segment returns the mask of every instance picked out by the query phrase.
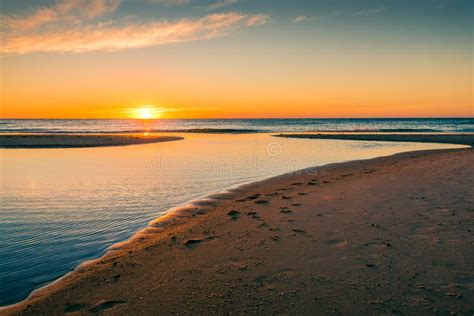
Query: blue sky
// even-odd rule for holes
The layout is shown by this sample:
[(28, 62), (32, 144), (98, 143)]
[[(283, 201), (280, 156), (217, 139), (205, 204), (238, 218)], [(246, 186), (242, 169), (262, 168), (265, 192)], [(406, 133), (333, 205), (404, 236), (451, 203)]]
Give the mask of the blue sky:
[[(343, 116), (459, 116), (472, 116), (472, 35), (473, 1), (455, 0), (233, 0), (48, 0), (29, 1), (0, 0), (2, 7), (0, 29), (0, 58), (3, 69), (3, 116), (66, 116), (70, 112), (82, 117), (103, 113), (115, 113), (115, 108), (127, 108), (142, 104), (155, 104), (166, 111), (178, 113), (178, 109), (197, 109), (187, 116), (244, 117), (296, 116), (300, 117)], [(295, 109), (288, 110), (289, 103), (298, 105)]]

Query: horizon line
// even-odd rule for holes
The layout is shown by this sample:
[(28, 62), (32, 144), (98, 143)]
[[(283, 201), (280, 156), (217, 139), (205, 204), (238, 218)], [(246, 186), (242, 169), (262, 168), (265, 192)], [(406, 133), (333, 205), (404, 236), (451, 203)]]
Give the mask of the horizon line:
[(289, 120), (293, 119), (298, 120), (308, 119), (331, 120), (354, 119), (424, 119), (474, 119), (474, 115), (472, 116), (431, 116), (407, 117), (403, 116), (397, 117), (225, 117), (203, 118), (154, 118), (150, 119), (134, 118), (14, 118), (16, 117), (8, 118), (0, 118), (0, 120), (138, 120), (142, 121), (163, 120)]

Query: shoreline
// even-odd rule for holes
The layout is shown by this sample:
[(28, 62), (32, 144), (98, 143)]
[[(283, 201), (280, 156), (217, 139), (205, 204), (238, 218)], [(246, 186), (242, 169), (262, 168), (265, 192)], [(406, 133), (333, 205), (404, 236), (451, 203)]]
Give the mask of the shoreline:
[(39, 134), (0, 134), (0, 148), (9, 149), (26, 149), (30, 148), (35, 149), (62, 148), (79, 148), (102, 147), (122, 146), (146, 144), (181, 140), (185, 137), (167, 136), (152, 136), (132, 134), (129, 135), (123, 134)]
[[(65, 133), (50, 134), (36, 133), (0, 133), (0, 148), (7, 149), (27, 149), (72, 148), (105, 147), (135, 145), (182, 140), (186, 137), (180, 136), (162, 136), (161, 133), (93, 133), (89, 134), (79, 133), (73, 133), (69, 134)], [(268, 132), (274, 137), (291, 138), (366, 141), (412, 142), (454, 144), (470, 146), (474, 146), (474, 134), (464, 133), (420, 134), (373, 133), (343, 132), (339, 132), (315, 133), (311, 132), (303, 133), (283, 133), (277, 134)], [(206, 130), (182, 132), (180, 133), (195, 133), (216, 134), (211, 128), (211, 131)], [(235, 132), (231, 131), (223, 132), (218, 133), (235, 134)], [(244, 133), (260, 133), (257, 131), (247, 131)]]
[(463, 145), (474, 146), (474, 133), (464, 133), (422, 134), (400, 134), (392, 133), (388, 134), (378, 133), (360, 133), (352, 132), (350, 133), (285, 133), (275, 134), (274, 137), (292, 138), (315, 139), (345, 140), (352, 141), (379, 141), (402, 142), (438, 143), (458, 144)]
[[(17, 312), (35, 302), (37, 303), (47, 299), (50, 294), (55, 293), (62, 288), (67, 288), (68, 284), (72, 284), (86, 274), (113, 261), (126, 259), (133, 253), (138, 252), (143, 254), (148, 249), (163, 241), (164, 234), (169, 235), (171, 231), (179, 231), (191, 225), (199, 219), (211, 216), (224, 204), (236, 204), (238, 200), (246, 200), (244, 196), (250, 194), (256, 190), (261, 190), (263, 186), (270, 187), (299, 178), (309, 176), (305, 170), (294, 172), (263, 180), (242, 185), (228, 191), (210, 195), (187, 206), (172, 209), (173, 211), (151, 222), (149, 226), (143, 230), (138, 232), (129, 239), (119, 244), (114, 245), (101, 257), (84, 263), (67, 275), (33, 292), (27, 299), (16, 304), (0, 308), (0, 312)], [(471, 149), (450, 149), (448, 150), (439, 150), (401, 153), (391, 156), (358, 161), (352, 161), (313, 168), (309, 168), (312, 172), (316, 171), (328, 174), (350, 168), (355, 168), (367, 165), (376, 164), (380, 161), (391, 160), (400, 160), (441, 155), (446, 154), (455, 154), (459, 152), (465, 152), (472, 153)], [(204, 238), (184, 240), (184, 249), (192, 248), (194, 244), (198, 245), (214, 240), (215, 236), (200, 236)], [(125, 303), (118, 303), (109, 308), (118, 308)], [(314, 177), (326, 177), (319, 175), (310, 175)], [(175, 241), (175, 245), (179, 247), (180, 242)], [(255, 198), (245, 202), (253, 202)], [(239, 214), (238, 218), (244, 216)]]

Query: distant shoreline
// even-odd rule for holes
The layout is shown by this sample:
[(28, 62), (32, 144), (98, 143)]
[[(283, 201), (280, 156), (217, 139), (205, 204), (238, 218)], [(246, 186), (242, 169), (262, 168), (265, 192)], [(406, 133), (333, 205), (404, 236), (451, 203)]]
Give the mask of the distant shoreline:
[(346, 140), (355, 141), (380, 141), (403, 142), (412, 142), (435, 143), (444, 143), (465, 145), (474, 146), (474, 134), (458, 133), (430, 134), (395, 134), (389, 133), (385, 134), (353, 133), (320, 133), (316, 134), (312, 133), (284, 133), (273, 136), (277, 137), (292, 138), (317, 139)]
[[(93, 133), (89, 134), (81, 133), (54, 133), (50, 134), (46, 133), (0, 133), (0, 148), (12, 149), (29, 148), (74, 148), (97, 147), (119, 146), (145, 144), (161, 142), (183, 140), (185, 137), (177, 136), (158, 136), (159, 133), (151, 133), (148, 136), (143, 133)], [(474, 133), (428, 133), (424, 134), (402, 133), (392, 133), (386, 132), (380, 133), (362, 132), (364, 133), (344, 132), (330, 132), (316, 133), (309, 132), (305, 133), (282, 133), (278, 134), (272, 133), (274, 137), (314, 139), (324, 139), (360, 141), (379, 141), (412, 142), (442, 143), (474, 146)], [(206, 130), (192, 130), (179, 133), (192, 133), (217, 134), (252, 133), (251, 131), (221, 130), (208, 129)], [(261, 131), (254, 131), (253, 132), (258, 133)]]
[(95, 135), (73, 134), (43, 134), (39, 135), (31, 134), (26, 134), (22, 135), (16, 134), (9, 134), (1, 135), (0, 133), (0, 148), (20, 149), (21, 148), (74, 148), (97, 147), (120, 146), (133, 145), (154, 143), (180, 140), (184, 139), (183, 137), (171, 136), (155, 136), (133, 135)]

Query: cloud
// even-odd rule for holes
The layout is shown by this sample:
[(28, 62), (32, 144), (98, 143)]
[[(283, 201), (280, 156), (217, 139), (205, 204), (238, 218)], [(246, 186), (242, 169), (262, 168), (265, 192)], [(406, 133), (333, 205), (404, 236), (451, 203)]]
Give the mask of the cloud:
[(131, 116), (135, 115), (141, 109), (146, 108), (152, 113), (157, 116), (160, 114), (185, 111), (187, 112), (192, 111), (199, 111), (211, 109), (216, 109), (213, 107), (201, 107), (197, 108), (183, 107), (170, 107), (150, 105), (146, 105), (144, 106), (130, 107), (119, 109), (114, 109), (98, 111), (94, 111), (91, 113), (121, 113), (126, 115)]
[(306, 16), (299, 16), (295, 18), (294, 21), (297, 22), (302, 22), (308, 19), (307, 18)]
[(346, 11), (336, 10), (324, 15), (310, 15), (312, 16), (304, 15), (296, 16), (293, 20), (293, 22), (298, 23), (304, 23), (313, 21), (317, 21), (325, 19), (340, 17), (349, 16), (355, 16), (364, 17), (379, 14), (388, 10), (389, 7), (380, 6), (380, 7), (361, 9), (354, 11)]
[(320, 19), (320, 17), (318, 16), (296, 16), (298, 17), (294, 18), (294, 22), (301, 23), (299, 22), (303, 22), (316, 21)]
[(89, 18), (93, 18), (97, 17), (114, 12), (118, 8), (120, 4), (120, 0), (61, 0), (57, 2), (56, 7), (60, 12), (64, 13), (77, 12), (84, 17)]
[(173, 106), (173, 107), (150, 105), (141, 105), (133, 107), (116, 108), (112, 108), (101, 110), (96, 110), (88, 112), (94, 114), (98, 114), (102, 115), (107, 113), (108, 114), (114, 114), (121, 117), (125, 116), (131, 118), (140, 116), (142, 109), (146, 109), (146, 112), (150, 113), (152, 117), (160, 117), (169, 113), (183, 112), (190, 113), (188, 112), (199, 111), (197, 112), (206, 111), (217, 110), (217, 107), (202, 106), (198, 107), (179, 107)]
[(240, 13), (231, 12), (227, 13), (212, 14), (196, 19), (183, 19), (175, 21), (153, 21), (146, 23), (118, 24), (113, 21), (82, 25), (72, 28), (61, 25), (28, 32), (1, 32), (0, 39), (1, 43), (0, 54), (22, 54), (34, 52), (57, 52), (78, 53), (96, 51), (113, 51), (163, 45), (216, 38), (243, 28), (261, 25), (267, 23), (270, 17), (266, 15), (252, 15)]
[(237, 0), (217, 0), (217, 1), (208, 5), (207, 9), (210, 10), (216, 10), (221, 8), (224, 7), (236, 4), (239, 1)]
[(70, 22), (79, 19), (92, 19), (114, 12), (120, 4), (120, 0), (57, 0), (52, 6), (39, 8), (30, 14), (24, 17), (13, 15), (2, 16), (2, 27), (22, 31), (28, 30), (40, 27), (48, 24), (60, 22)]

